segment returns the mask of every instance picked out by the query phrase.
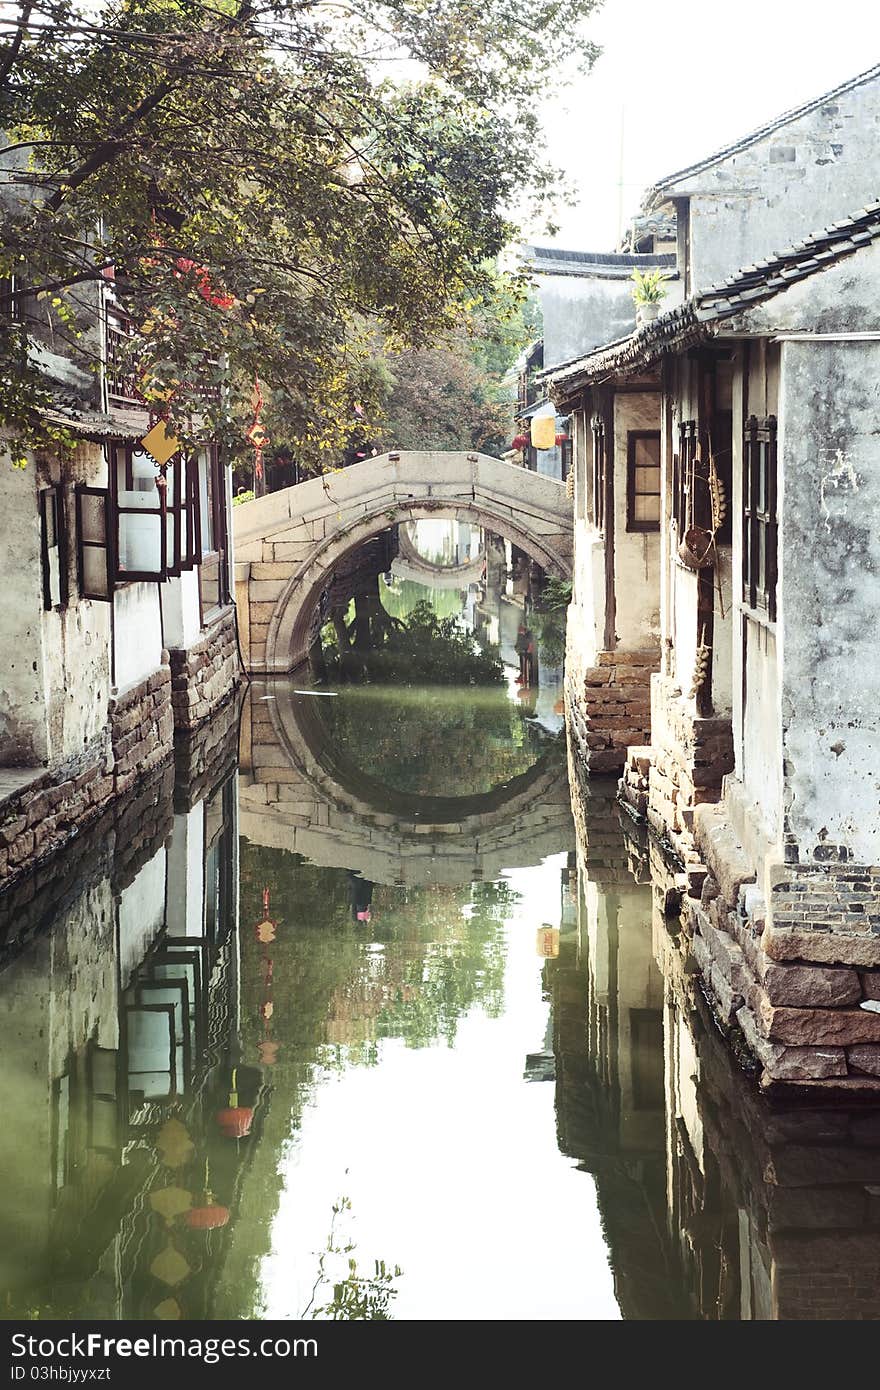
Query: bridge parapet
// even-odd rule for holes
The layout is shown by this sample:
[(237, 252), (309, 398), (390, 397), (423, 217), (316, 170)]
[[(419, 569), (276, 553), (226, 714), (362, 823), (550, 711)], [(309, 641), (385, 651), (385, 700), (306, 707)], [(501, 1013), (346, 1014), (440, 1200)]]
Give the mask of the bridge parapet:
[(329, 572), (342, 556), (398, 521), (433, 516), (466, 520), (508, 537), (550, 572), (567, 578), (571, 573), (573, 537), (572, 506), (561, 483), (486, 455), (456, 451), (414, 451), (385, 454), (235, 507), (234, 528), (237, 592), (246, 662), (251, 671), (280, 672), (292, 670), (307, 654), (309, 620)]

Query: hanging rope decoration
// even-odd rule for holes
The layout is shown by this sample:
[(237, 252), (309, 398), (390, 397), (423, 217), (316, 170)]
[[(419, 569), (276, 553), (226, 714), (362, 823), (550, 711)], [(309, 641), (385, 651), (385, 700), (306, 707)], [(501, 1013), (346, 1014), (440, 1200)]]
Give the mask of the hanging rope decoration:
[(253, 420), (246, 433), (246, 437), (254, 449), (254, 469), (255, 481), (262, 482), (264, 476), (263, 461), (263, 453), (269, 443), (269, 436), (260, 418), (265, 401), (262, 392), (258, 376), (255, 376), (251, 402), (253, 410)]

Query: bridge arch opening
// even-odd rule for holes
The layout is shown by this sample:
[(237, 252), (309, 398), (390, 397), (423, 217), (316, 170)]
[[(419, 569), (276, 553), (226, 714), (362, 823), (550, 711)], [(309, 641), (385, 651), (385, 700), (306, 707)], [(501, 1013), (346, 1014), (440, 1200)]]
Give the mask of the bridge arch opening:
[(315, 637), (315, 615), (319, 612), (322, 598), (336, 571), (367, 545), (401, 522), (423, 518), (477, 521), (481, 528), (509, 542), (536, 564), (547, 575), (564, 579), (571, 578), (570, 568), (549, 545), (515, 524), (508, 516), (490, 511), (487, 507), (448, 506), (427, 500), (414, 500), (362, 519), (344, 533), (332, 536), (316, 548), (308, 563), (292, 576), (277, 602), (267, 635), (266, 668), (274, 672), (292, 671), (305, 661)]

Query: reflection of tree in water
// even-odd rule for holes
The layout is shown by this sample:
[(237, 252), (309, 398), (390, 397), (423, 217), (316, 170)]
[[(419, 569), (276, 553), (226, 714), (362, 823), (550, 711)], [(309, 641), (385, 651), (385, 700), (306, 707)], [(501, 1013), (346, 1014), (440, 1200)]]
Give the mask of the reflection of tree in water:
[[(373, 919), (369, 925), (352, 923), (346, 870), (318, 868), (287, 852), (244, 845), (242, 860), (242, 922), (260, 920), (263, 887), (268, 887), (279, 924), (272, 947), (272, 1031), (280, 1063), (298, 1062), (299, 1082), (308, 1084), (315, 1064), (371, 1063), (377, 1059), (376, 1041), (395, 1036), (418, 1048), (442, 1039), (452, 1044), (460, 1018), (476, 1006), (495, 1018), (502, 1007), (505, 958), (503, 924), (518, 898), (507, 883), (409, 888), (376, 885), (373, 894)], [(248, 1053), (257, 1056), (264, 1029), (262, 1010), (265, 991), (264, 952), (245, 927), (242, 967), (244, 1026)]]
[(410, 1047), (428, 1046), (441, 1039), (453, 1045), (460, 1020), (475, 1006), (491, 1018), (499, 1017), (503, 1006), (505, 947), (503, 921), (511, 914), (518, 895), (504, 882), (453, 887), (436, 885), (414, 889), (378, 889), (373, 901), (378, 904), (375, 938), (381, 936), (381, 951), (374, 944), (357, 976), (333, 997), (327, 1035), (347, 1046), (346, 1060), (374, 1061), (376, 1054), (374, 1039), (400, 1038)]
[(334, 751), (393, 790), (421, 795), (463, 796), (483, 793), (529, 770), (547, 749), (550, 736), (537, 724), (526, 721), (522, 707), (510, 703), (506, 691), (492, 688), (479, 690), (429, 686), (411, 689), (343, 688), (336, 699), (323, 701), (321, 710)]

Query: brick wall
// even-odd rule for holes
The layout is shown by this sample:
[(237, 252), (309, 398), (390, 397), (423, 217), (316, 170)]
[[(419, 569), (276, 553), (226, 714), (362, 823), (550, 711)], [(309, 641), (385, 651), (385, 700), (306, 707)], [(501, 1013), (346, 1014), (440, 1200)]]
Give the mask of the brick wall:
[(209, 717), (227, 698), (238, 683), (239, 667), (234, 608), (229, 608), (208, 630), (203, 638), (186, 649), (172, 650), (170, 654), (174, 724), (177, 729), (192, 729)]
[(654, 649), (633, 652), (609, 651), (598, 652), (597, 664), (568, 682), (569, 723), (573, 740), (581, 763), (589, 773), (608, 774), (622, 771), (629, 745), (649, 743), (651, 735), (650, 681), (659, 664), (659, 653)]
[(173, 718), (171, 704), (171, 672), (165, 663), (157, 671), (136, 686), (109, 700), (107, 737), (91, 746), (78, 759), (46, 772), (0, 805), (0, 885), (12, 882), (55, 851), (86, 826), (92, 823), (117, 795), (127, 792), (135, 783), (173, 754)]
[(687, 861), (692, 846), (693, 816), (696, 805), (717, 802), (720, 798), (723, 777), (734, 769), (734, 760), (731, 722), (729, 718), (700, 718), (692, 711), (692, 702), (683, 700), (668, 678), (658, 675), (652, 679), (651, 698), (652, 756), (649, 777), (647, 817), (650, 827), (662, 837), (668, 836), (679, 855)]

